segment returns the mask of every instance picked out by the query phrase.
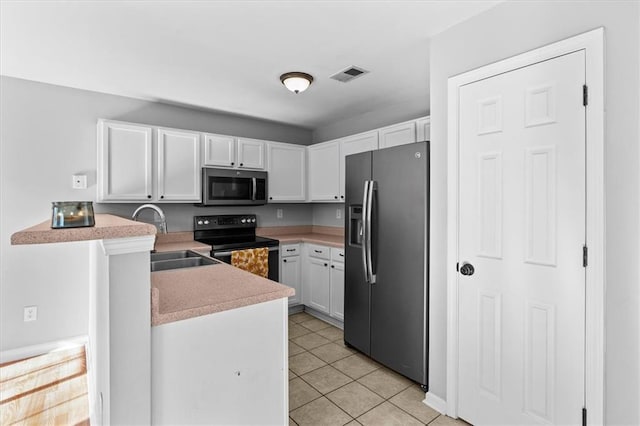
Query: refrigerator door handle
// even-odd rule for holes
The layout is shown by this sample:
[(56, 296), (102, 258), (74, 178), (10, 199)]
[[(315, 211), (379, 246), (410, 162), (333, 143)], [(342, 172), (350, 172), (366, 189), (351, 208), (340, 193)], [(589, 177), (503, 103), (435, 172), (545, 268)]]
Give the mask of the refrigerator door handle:
[(364, 183), (363, 202), (362, 219), (363, 223), (362, 230), (362, 242), (361, 244), (362, 258), (364, 273), (365, 283), (369, 283), (370, 281), (368, 273), (369, 269), (368, 267), (367, 246), (367, 224), (366, 220), (367, 216), (367, 198), (369, 191), (369, 181), (365, 179)]
[(373, 180), (369, 182), (367, 199), (366, 220), (366, 241), (367, 251), (366, 255), (367, 259), (367, 273), (370, 284), (375, 284), (376, 280), (376, 277), (373, 271), (372, 244), (372, 219), (373, 197), (373, 192), (376, 186), (375, 180), (374, 182)]

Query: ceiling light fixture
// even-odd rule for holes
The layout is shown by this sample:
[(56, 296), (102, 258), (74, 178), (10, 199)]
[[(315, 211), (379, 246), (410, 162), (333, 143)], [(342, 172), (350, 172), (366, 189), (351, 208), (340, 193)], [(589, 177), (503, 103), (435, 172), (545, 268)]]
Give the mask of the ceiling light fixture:
[(307, 73), (299, 72), (288, 72), (280, 76), (280, 80), (285, 87), (289, 90), (297, 94), (306, 90), (310, 85), (313, 81), (313, 77)]

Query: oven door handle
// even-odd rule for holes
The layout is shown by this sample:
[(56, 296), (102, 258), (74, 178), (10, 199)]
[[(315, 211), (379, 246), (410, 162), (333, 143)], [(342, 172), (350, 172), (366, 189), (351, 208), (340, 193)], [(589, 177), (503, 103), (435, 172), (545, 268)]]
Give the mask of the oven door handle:
[[(238, 250), (219, 252), (214, 252), (212, 256), (212, 257), (227, 256), (232, 255), (230, 254), (234, 251), (240, 251), (244, 249), (239, 249)], [(278, 251), (279, 249), (279, 247), (269, 247), (268, 250), (269, 252)]]

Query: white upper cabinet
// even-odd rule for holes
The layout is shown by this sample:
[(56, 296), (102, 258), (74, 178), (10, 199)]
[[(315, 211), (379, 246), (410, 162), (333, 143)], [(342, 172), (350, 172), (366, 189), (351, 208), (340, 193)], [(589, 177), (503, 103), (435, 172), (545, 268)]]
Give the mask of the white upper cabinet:
[(340, 201), (344, 201), (345, 195), (345, 180), (346, 172), (345, 168), (346, 160), (346, 156), (354, 154), (378, 149), (378, 144), (379, 140), (377, 130), (346, 137), (340, 140)]
[(265, 141), (245, 138), (237, 138), (237, 156), (238, 168), (246, 168), (263, 170), (265, 167)]
[(416, 121), (411, 121), (409, 122), (405, 122), (379, 129), (379, 147), (380, 149), (416, 142)]
[(230, 167), (234, 167), (236, 163), (236, 142), (233, 136), (210, 134), (204, 134), (204, 160), (203, 164), (209, 166)]
[(306, 147), (298, 145), (273, 142), (267, 142), (268, 160), (268, 188), (269, 202), (281, 202), (306, 201)]
[(309, 192), (308, 197), (310, 201), (340, 201), (340, 145), (339, 141), (332, 141), (318, 144), (308, 147), (309, 185), (308, 183)]
[(200, 201), (201, 197), (200, 148), (200, 134), (192, 132), (162, 128), (157, 130), (157, 160), (158, 164), (157, 171), (157, 182), (158, 192), (157, 196), (160, 201)]
[(201, 175), (200, 168), (200, 134), (181, 130), (158, 128), (154, 140), (152, 127), (112, 121), (100, 120), (98, 124), (98, 202), (197, 202), (201, 201), (200, 186)]
[(118, 122), (102, 121), (98, 122), (98, 172), (97, 176), (98, 190), (98, 201), (130, 201), (149, 200), (153, 198), (152, 174), (152, 128), (150, 127)]
[(430, 117), (424, 117), (416, 120), (417, 132), (417, 141), (426, 141), (430, 140)]
[(204, 136), (204, 157), (203, 166), (224, 167), (265, 170), (265, 142), (260, 140), (207, 133)]

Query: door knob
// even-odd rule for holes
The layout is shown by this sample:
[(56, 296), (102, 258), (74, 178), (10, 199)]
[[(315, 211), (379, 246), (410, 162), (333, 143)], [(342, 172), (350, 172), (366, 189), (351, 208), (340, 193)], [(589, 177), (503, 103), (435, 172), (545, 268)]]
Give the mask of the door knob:
[(475, 270), (472, 264), (465, 262), (464, 261), (462, 265), (460, 268), (460, 272), (461, 274), (466, 276), (470, 276), (474, 274)]

